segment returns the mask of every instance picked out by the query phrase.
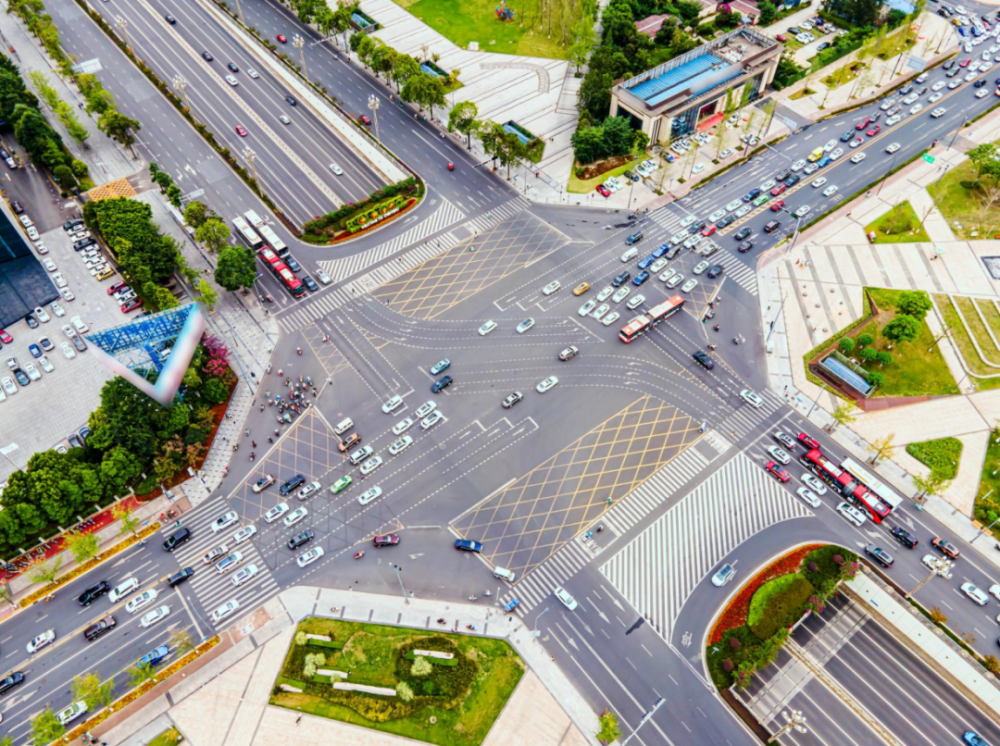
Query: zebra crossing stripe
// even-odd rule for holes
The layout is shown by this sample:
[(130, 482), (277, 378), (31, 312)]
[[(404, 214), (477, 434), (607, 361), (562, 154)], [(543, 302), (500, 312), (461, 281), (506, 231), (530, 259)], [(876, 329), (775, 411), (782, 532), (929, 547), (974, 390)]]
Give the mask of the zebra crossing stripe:
[(505, 603), (513, 598), (519, 599), (521, 603), (517, 613), (526, 613), (548, 597), (556, 587), (561, 586), (594, 558), (577, 540), (572, 540), (561, 548), (543, 564), (537, 567), (526, 577), (517, 583), (516, 587), (504, 594), (501, 601)]
[(346, 279), (376, 264), (400, 250), (416, 243), (463, 220), (466, 214), (447, 200), (442, 200), (441, 205), (427, 218), (403, 233), (378, 246), (361, 252), (356, 255), (335, 260), (319, 262), (319, 266), (336, 282)]
[(305, 303), (295, 310), (279, 318), (278, 323), (283, 332), (290, 333), (300, 329), (319, 318), (338, 309), (354, 297), (347, 286), (329, 290)]
[(524, 210), (529, 203), (523, 199), (518, 198), (491, 209), (487, 214), (473, 218), (462, 225), (471, 233), (484, 233), (502, 222), (515, 216)]
[(598, 568), (639, 613), (644, 615), (663, 638), (669, 641), (674, 622), (694, 588), (707, 575), (734, 549), (749, 538), (770, 526), (791, 519), (814, 515), (807, 506), (781, 487), (742, 452), (725, 464), (605, 563)]
[(758, 294), (758, 285), (756, 275), (754, 271), (732, 254), (725, 250), (718, 258), (718, 262), (725, 267), (727, 275), (754, 297)]

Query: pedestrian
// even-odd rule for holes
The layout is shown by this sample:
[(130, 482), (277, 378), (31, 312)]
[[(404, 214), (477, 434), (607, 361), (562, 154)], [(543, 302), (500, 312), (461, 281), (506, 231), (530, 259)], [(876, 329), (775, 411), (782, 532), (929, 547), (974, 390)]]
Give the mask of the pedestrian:
[(255, 448), (257, 447), (256, 441), (252, 440), (252, 447)]

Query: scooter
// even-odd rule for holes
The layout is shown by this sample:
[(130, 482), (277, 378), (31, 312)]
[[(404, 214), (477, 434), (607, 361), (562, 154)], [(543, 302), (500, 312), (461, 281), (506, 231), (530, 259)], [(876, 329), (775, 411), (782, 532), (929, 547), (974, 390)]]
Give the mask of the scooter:
[(353, 556), (354, 559), (358, 559), (362, 558), (365, 554), (365, 552), (364, 551), (360, 551), (356, 553)]

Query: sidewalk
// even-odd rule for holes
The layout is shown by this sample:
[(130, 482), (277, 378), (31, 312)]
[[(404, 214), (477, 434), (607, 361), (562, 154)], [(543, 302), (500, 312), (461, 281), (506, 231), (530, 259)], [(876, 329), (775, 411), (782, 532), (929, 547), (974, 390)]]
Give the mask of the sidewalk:
[(273, 746), (285, 744), (306, 742), (318, 746), (402, 746), (413, 741), (371, 729), (269, 706), (268, 700), (298, 621), (308, 616), (330, 616), (333, 605), (338, 607), (337, 617), (351, 620), (435, 630), (434, 620), (444, 615), (462, 631), (470, 623), (480, 628), (475, 634), (508, 639), (527, 664), (527, 671), (484, 741), (484, 746), (598, 746), (592, 735), (597, 729), (597, 717), (559, 667), (550, 658), (515, 614), (510, 622), (500, 609), (472, 604), (457, 604), (411, 599), (408, 605), (401, 597), (303, 587), (287, 590), (245, 619), (236, 621), (227, 634), (233, 646), (155, 699), (94, 730), (95, 734), (116, 746), (141, 746), (169, 727), (177, 727), (193, 746)]

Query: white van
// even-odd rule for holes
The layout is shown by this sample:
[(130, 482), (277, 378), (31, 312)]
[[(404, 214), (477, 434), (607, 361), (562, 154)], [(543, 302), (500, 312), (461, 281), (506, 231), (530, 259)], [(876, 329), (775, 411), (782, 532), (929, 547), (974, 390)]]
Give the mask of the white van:
[(115, 603), (134, 592), (139, 588), (139, 582), (135, 577), (130, 577), (121, 583), (110, 592), (109, 597), (111, 603)]
[(334, 429), (335, 434), (339, 436), (343, 434), (349, 430), (354, 427), (354, 421), (349, 417), (343, 420), (336, 425)]
[(493, 571), (494, 578), (505, 580), (510, 583), (514, 583), (516, 578), (516, 573), (500, 566), (496, 566)]

